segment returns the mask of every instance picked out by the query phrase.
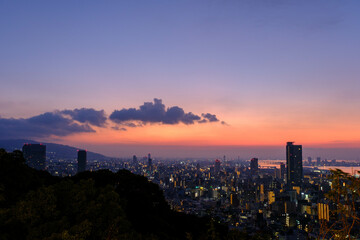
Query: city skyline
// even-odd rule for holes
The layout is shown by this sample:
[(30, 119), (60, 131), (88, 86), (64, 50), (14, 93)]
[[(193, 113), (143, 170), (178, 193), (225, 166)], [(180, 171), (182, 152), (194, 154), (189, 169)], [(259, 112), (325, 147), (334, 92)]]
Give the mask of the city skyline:
[(337, 152), (328, 157), (357, 159), (360, 145), (359, 106), (360, 74), (357, 64), (360, 59), (360, 51), (356, 44), (360, 41), (359, 13), (360, 5), (359, 1), (316, 1), (291, 2), (279, 1), (232, 1), (212, 2), (208, 1), (156, 2), (143, 1), (100, 4), (94, 1), (84, 3), (39, 1), (35, 3), (22, 2), (0, 2), (0, 22), (3, 33), (0, 42), (0, 75), (2, 87), (0, 91), (0, 139), (27, 139), (71, 145), (113, 156), (131, 156), (140, 152), (155, 152), (155, 157), (186, 150), (189, 156), (211, 151), (218, 156), (238, 154), (236, 148), (249, 153), (255, 149), (254, 156), (262, 155), (283, 156), (283, 143), (294, 140), (304, 146), (304, 156), (318, 157), (305, 149), (324, 149)]

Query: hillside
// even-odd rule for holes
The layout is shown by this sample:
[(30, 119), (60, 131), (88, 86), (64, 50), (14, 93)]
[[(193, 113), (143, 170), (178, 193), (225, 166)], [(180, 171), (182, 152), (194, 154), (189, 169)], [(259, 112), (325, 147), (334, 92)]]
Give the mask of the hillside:
[[(70, 146), (52, 143), (41, 142), (41, 143), (46, 145), (46, 148), (47, 152), (54, 152), (56, 157), (56, 158), (67, 159), (73, 159), (77, 158), (77, 152), (78, 148)], [(7, 151), (11, 152), (15, 150), (21, 150), (24, 143), (33, 143), (31, 144), (40, 143), (32, 140), (20, 139), (13, 140), (11, 139), (9, 140), (0, 140), (0, 148), (4, 148)], [(95, 160), (108, 159), (109, 157), (96, 153), (88, 151), (87, 156), (88, 160)]]

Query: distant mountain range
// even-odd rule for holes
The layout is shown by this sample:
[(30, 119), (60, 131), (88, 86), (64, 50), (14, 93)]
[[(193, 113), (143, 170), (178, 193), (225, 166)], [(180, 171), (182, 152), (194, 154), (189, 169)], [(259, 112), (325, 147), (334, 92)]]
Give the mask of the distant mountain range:
[[(70, 146), (52, 143), (48, 143), (40, 142), (45, 145), (46, 145), (46, 151), (49, 152), (54, 152), (57, 159), (73, 159), (77, 158), (77, 151), (79, 148), (74, 147)], [(9, 140), (0, 140), (0, 148), (4, 148), (7, 151), (21, 150), (24, 144), (26, 143), (35, 144), (40, 143), (32, 140), (21, 139), (17, 139), (15, 140), (11, 139)], [(87, 151), (87, 159), (90, 160), (96, 160), (109, 159), (109, 157), (96, 153)]]

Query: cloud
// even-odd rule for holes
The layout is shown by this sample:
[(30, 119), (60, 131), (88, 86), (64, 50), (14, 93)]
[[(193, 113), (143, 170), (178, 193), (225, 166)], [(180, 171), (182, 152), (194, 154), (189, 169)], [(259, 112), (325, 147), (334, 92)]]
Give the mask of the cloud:
[(117, 126), (115, 126), (111, 127), (111, 128), (118, 131), (127, 131), (127, 129), (122, 127), (121, 128)]
[(17, 119), (13, 118), (0, 118), (0, 138), (37, 138), (53, 136), (65, 136), (77, 133), (92, 132), (96, 131), (90, 126), (104, 127), (107, 119), (103, 110), (98, 111), (91, 108), (82, 108), (80, 109), (68, 110), (48, 112), (28, 118), (21, 118)]
[(110, 115), (109, 119), (116, 123), (121, 124), (132, 124), (131, 127), (135, 127), (140, 125), (133, 124), (132, 121), (137, 121), (143, 124), (152, 123), (172, 124), (177, 124), (181, 123), (189, 125), (200, 121), (201, 117), (191, 112), (186, 113), (183, 109), (177, 106), (174, 106), (166, 109), (161, 99), (154, 98), (154, 102), (146, 102), (137, 109), (131, 108), (126, 109), (116, 110)]
[(92, 108), (80, 108), (82, 109), (66, 110), (61, 111), (61, 113), (71, 116), (73, 120), (80, 121), (78, 122), (84, 123), (88, 123), (95, 126), (102, 127), (104, 126), (107, 119), (104, 110), (100, 110), (98, 111)]
[(219, 120), (216, 116), (216, 115), (208, 113), (204, 114), (203, 112), (202, 117), (210, 122), (218, 122)]
[(205, 119), (201, 119), (203, 120), (198, 121), (198, 123), (205, 123), (209, 122)]
[(133, 128), (138, 127), (144, 126), (140, 123), (126, 122), (128, 123), (125, 123), (122, 125)]
[(224, 121), (221, 121), (221, 124), (227, 126), (231, 126), (229, 124)]
[(187, 112), (184, 116), (182, 121), (186, 124), (192, 124), (196, 121), (200, 121), (198, 120), (202, 119), (198, 116), (190, 112), (188, 114)]
[[(130, 128), (134, 128), (143, 126), (149, 123), (167, 124), (171, 125), (180, 124), (184, 124), (189, 125), (197, 123), (202, 123), (219, 122), (219, 119), (214, 114), (204, 113), (200, 116), (190, 112), (185, 112), (181, 107), (175, 106), (166, 108), (161, 99), (155, 98), (153, 102), (146, 102), (137, 108), (131, 108), (118, 110), (114, 110), (108, 118), (117, 125), (112, 124), (108, 124), (108, 120), (107, 116), (103, 110), (96, 110), (92, 108), (84, 108), (69, 110), (69, 109), (58, 111), (48, 112), (35, 116), (27, 118), (2, 118), (0, 115), (0, 139), (29, 138), (40, 138), (56, 136), (60, 137), (78, 133), (85, 133), (96, 132), (94, 127), (98, 127), (107, 128), (119, 131), (126, 131)], [(227, 124), (222, 121), (221, 124)]]
[(57, 112), (49, 112), (29, 118), (24, 118), (16, 119), (12, 118), (8, 119), (4, 118), (0, 118), (0, 138), (30, 138), (47, 137), (52, 135), (57, 136), (65, 136), (76, 133), (87, 132), (96, 132), (87, 124), (79, 124), (75, 122), (71, 119), (64, 117), (60, 112), (56, 111)]

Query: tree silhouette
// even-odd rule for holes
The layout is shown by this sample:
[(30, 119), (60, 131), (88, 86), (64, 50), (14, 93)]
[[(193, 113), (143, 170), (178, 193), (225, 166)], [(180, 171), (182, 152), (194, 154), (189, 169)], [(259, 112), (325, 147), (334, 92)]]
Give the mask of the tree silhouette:
[(318, 239), (354, 239), (353, 235), (358, 235), (359, 228), (355, 228), (360, 222), (357, 205), (360, 198), (360, 179), (350, 175), (351, 174), (346, 173), (339, 169), (332, 170), (329, 179), (331, 182), (331, 190), (325, 194), (327, 203), (329, 206), (329, 213), (330, 211), (329, 222), (325, 219), (320, 219), (320, 227)]

